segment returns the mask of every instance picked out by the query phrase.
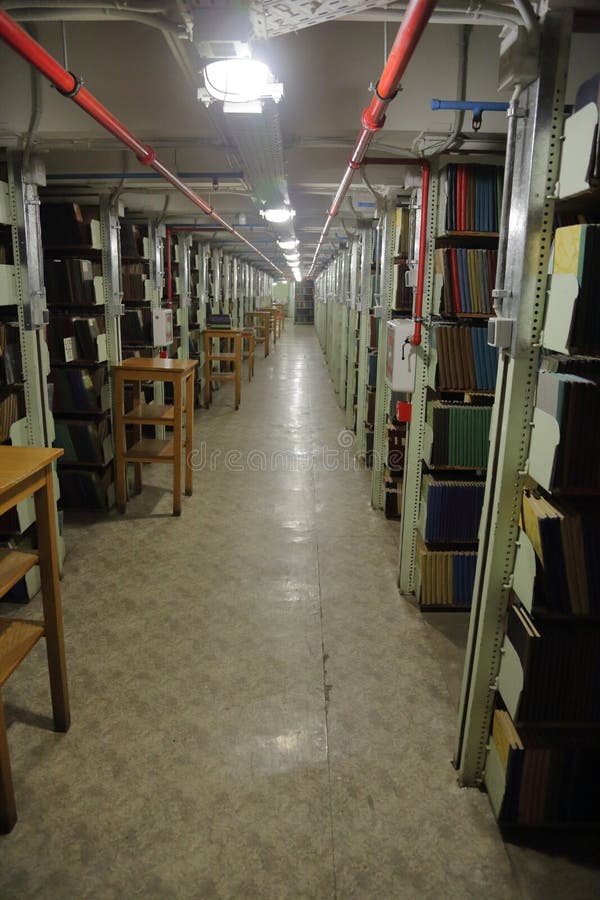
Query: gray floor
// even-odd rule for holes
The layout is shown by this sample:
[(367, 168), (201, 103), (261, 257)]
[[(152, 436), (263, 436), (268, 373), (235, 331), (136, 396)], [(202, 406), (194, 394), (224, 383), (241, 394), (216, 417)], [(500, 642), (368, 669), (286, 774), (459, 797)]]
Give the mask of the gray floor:
[(503, 843), (484, 794), (458, 788), (450, 760), (454, 737), (456, 689), (465, 626), (424, 617), (396, 590), (397, 528), (369, 508), (369, 474), (354, 467), (336, 402), (313, 329), (289, 326), (270, 358), (258, 360), (255, 382), (244, 386), (241, 409), (234, 413), (228, 386), (197, 420), (198, 455), (193, 498), (185, 498), (182, 518), (170, 517), (169, 471), (158, 466), (146, 469), (144, 493), (128, 505), (127, 515), (70, 523), (63, 592), (73, 723), (67, 737), (51, 733), (43, 648), (39, 646), (8, 683), (5, 694), (19, 821), (12, 835), (0, 839), (0, 896), (4, 898), (436, 898), (591, 897), (600, 895), (597, 872), (546, 850)]

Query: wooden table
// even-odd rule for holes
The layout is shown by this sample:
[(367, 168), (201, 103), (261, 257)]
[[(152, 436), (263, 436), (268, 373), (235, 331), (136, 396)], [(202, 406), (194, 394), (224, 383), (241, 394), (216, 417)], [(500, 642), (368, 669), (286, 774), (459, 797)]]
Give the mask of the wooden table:
[[(41, 638), (45, 636), (55, 730), (66, 732), (70, 725), (70, 713), (64, 644), (57, 552), (56, 521), (52, 463), (63, 454), (63, 449), (0, 446), (0, 516), (33, 494), (35, 505), (38, 549), (36, 553), (7, 550), (0, 551), (0, 597), (4, 596), (33, 566), (39, 563), (42, 584), (43, 622), (0, 618), (0, 688)], [(4, 833), (11, 831), (17, 820), (2, 701), (0, 696), (0, 830)]]
[[(233, 381), (235, 388), (235, 410), (239, 408), (241, 397), (242, 349), (243, 335), (241, 330), (222, 328), (207, 328), (204, 332), (205, 372), (205, 407), (209, 408), (212, 397), (212, 382), (219, 381)], [(211, 370), (213, 362), (225, 362), (231, 365), (232, 370), (224, 372)], [(227, 341), (229, 349), (223, 352), (220, 348), (221, 340)], [(212, 342), (214, 338), (219, 340), (219, 349), (213, 350)]]
[[(192, 493), (192, 479), (191, 456), (193, 448), (194, 385), (194, 369), (198, 364), (197, 360), (187, 360), (133, 357), (113, 366), (115, 406), (115, 454), (117, 501), (119, 512), (125, 512), (127, 498), (126, 475), (127, 462), (135, 464), (135, 488), (139, 492), (142, 486), (142, 463), (160, 463), (173, 465), (173, 516), (181, 515), (182, 468), (181, 463), (182, 449), (185, 448), (185, 492), (189, 497)], [(153, 403), (147, 404), (142, 401), (142, 383), (148, 381), (170, 382), (173, 386), (174, 402), (172, 406)], [(141, 430), (143, 425), (165, 426), (173, 428), (173, 437), (168, 439), (144, 438)], [(133, 382), (135, 391), (133, 410), (124, 413), (124, 387), (126, 382)], [(137, 440), (130, 448), (126, 448), (125, 429), (126, 425), (135, 426)], [(186, 412), (185, 437), (183, 416)]]
[(250, 324), (254, 324), (255, 319), (258, 324), (255, 327), (263, 333), (257, 338), (257, 342), (264, 342), (264, 355), (266, 358), (269, 354), (270, 346), (271, 316), (268, 310), (257, 310), (246, 313), (246, 318)]

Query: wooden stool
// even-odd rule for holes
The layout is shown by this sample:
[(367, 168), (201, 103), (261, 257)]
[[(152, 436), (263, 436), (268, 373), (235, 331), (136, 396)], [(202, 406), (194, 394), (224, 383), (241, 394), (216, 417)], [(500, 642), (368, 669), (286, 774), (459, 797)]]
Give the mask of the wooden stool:
[[(0, 689), (40, 639), (45, 636), (54, 722), (57, 731), (66, 732), (70, 724), (70, 713), (64, 644), (58, 565), (52, 464), (64, 451), (60, 449), (0, 446), (0, 516), (28, 497), (34, 495), (37, 526), (38, 553), (4, 550), (0, 551), (0, 598), (39, 562), (43, 595), (43, 622), (0, 618)], [(7, 833), (12, 830), (17, 820), (2, 700), (0, 695), (0, 832)]]
[[(192, 493), (191, 453), (193, 448), (194, 370), (198, 364), (196, 360), (186, 360), (133, 357), (113, 366), (115, 403), (115, 452), (117, 503), (120, 512), (125, 512), (127, 495), (126, 488), (126, 469), (128, 461), (135, 463), (135, 488), (138, 493), (142, 487), (142, 463), (165, 463), (173, 466), (173, 515), (181, 515), (181, 485), (182, 481), (181, 460), (182, 450), (185, 445), (185, 492), (189, 497)], [(141, 390), (142, 382), (149, 381), (170, 382), (173, 386), (174, 406), (153, 403), (147, 404), (142, 401)], [(142, 436), (142, 425), (169, 426), (173, 427), (173, 437), (169, 439), (146, 438)], [(125, 414), (124, 407), (124, 387), (126, 382), (133, 382), (135, 392), (133, 409)], [(135, 427), (136, 441), (132, 447), (126, 448), (125, 428), (128, 424)], [(184, 410), (186, 414), (185, 441), (183, 418)]]
[(270, 321), (270, 313), (266, 310), (259, 310), (246, 313), (246, 318), (249, 324), (254, 326), (257, 330), (256, 343), (264, 343), (264, 355), (265, 359), (269, 355), (270, 345), (270, 332), (271, 328)]
[[(241, 330), (213, 329), (207, 328), (204, 332), (205, 364), (205, 407), (209, 408), (212, 396), (212, 390), (211, 381), (233, 381), (235, 386), (235, 410), (239, 408), (241, 397), (242, 351), (242, 334)], [(212, 372), (212, 362), (226, 362), (232, 367), (228, 372)], [(228, 345), (228, 351), (212, 350), (212, 339), (225, 340)]]
[(248, 360), (248, 380), (251, 381), (254, 374), (254, 360), (256, 344), (256, 340), (254, 328), (246, 327), (242, 329), (242, 358)]
[(276, 331), (278, 337), (280, 337), (283, 331), (284, 325), (285, 314), (283, 310), (277, 306), (273, 306), (271, 309), (275, 320), (274, 327)]

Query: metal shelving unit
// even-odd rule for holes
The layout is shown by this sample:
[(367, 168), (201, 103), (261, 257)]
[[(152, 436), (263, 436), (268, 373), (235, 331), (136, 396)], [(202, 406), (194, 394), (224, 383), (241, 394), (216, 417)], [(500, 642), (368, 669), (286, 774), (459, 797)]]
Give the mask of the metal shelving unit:
[(534, 396), (546, 298), (546, 286), (564, 109), (564, 98), (572, 14), (567, 11), (546, 12), (542, 20), (539, 76), (519, 98), (520, 117), (517, 121), (515, 166), (511, 194), (511, 207), (506, 250), (505, 314), (513, 320), (512, 345), (501, 354), (490, 438), (490, 453), (480, 536), (480, 544), (458, 722), (455, 762), (462, 785), (480, 785), (485, 781), (491, 793), (499, 789), (492, 772), (486, 768), (491, 717), (494, 707), (509, 593), (513, 584), (520, 507), (528, 464)]

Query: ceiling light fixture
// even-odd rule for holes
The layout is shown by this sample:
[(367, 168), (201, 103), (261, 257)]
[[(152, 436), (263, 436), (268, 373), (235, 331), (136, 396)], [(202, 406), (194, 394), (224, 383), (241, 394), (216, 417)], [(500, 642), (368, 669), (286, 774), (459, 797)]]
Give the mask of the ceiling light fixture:
[(278, 246), (283, 250), (293, 250), (297, 247), (299, 243), (299, 239), (291, 239), (287, 240), (278, 240)]
[(267, 222), (274, 224), (282, 224), (291, 220), (295, 215), (295, 210), (288, 207), (282, 207), (278, 208), (269, 208), (260, 211), (260, 215), (265, 218)]
[(259, 60), (234, 58), (217, 60), (206, 65), (203, 71), (205, 87), (198, 90), (198, 98), (207, 106), (215, 100), (224, 102), (224, 112), (262, 112), (262, 100), (270, 98), (278, 103), (283, 95), (283, 84), (275, 82), (274, 77), (267, 65)]

